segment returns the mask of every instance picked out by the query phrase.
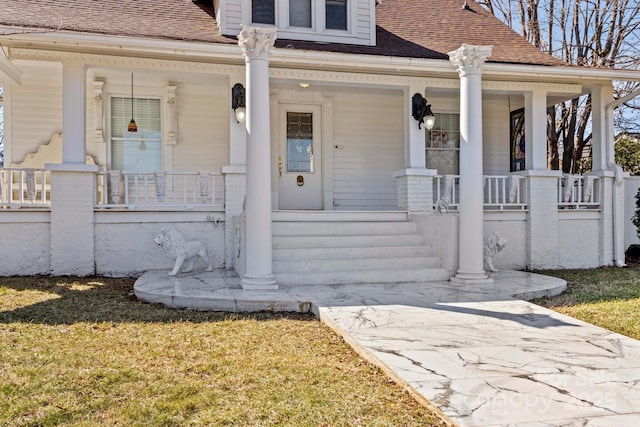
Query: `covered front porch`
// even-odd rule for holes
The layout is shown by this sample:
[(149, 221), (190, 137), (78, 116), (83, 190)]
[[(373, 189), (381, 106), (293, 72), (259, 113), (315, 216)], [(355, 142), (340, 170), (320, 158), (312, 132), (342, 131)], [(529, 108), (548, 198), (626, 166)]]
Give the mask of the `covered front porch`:
[[(428, 245), (450, 277), (460, 270), (460, 260), (473, 259), (474, 275), (484, 276), (482, 265), (483, 237), (495, 232), (506, 238), (510, 249), (495, 257), (498, 268), (549, 268), (606, 266), (620, 259), (613, 223), (620, 214), (621, 192), (615, 195), (614, 175), (606, 154), (610, 125), (605, 119), (604, 109), (612, 95), (610, 81), (588, 86), (576, 83), (567, 75), (518, 81), (503, 67), (485, 63), (486, 49), (469, 53), (483, 59), (481, 66), (465, 68), (470, 60), (461, 57), (444, 66), (441, 61), (401, 65), (404, 71), (391, 74), (385, 65), (373, 65), (365, 72), (317, 69), (317, 61), (283, 51), (256, 53), (244, 45), (246, 64), (178, 64), (158, 58), (135, 62), (109, 55), (31, 52), (27, 47), (12, 49), (12, 60), (23, 73), (22, 82), (5, 88), (5, 107), (13, 125), (7, 136), (7, 167), (0, 172), (0, 225), (8, 237), (20, 242), (21, 250), (9, 254), (5, 274), (80, 274), (135, 275), (171, 263), (151, 241), (162, 226), (177, 228), (188, 239), (206, 240), (217, 267), (246, 272), (248, 262), (259, 259), (259, 275), (271, 276), (279, 261), (271, 253), (281, 222), (301, 223), (308, 228), (328, 223), (327, 236), (336, 223), (411, 222), (424, 247)], [(546, 170), (546, 109), (549, 104), (578, 95), (590, 90), (594, 99), (594, 172), (581, 177)], [(435, 126), (428, 131), (415, 120), (412, 101), (416, 94), (427, 98), (435, 114)], [(61, 129), (59, 158), (44, 157), (27, 165), (26, 159), (50, 143), (50, 130)], [(235, 120), (231, 90), (239, 84), (246, 89), (246, 124)], [(522, 110), (525, 146), (514, 153), (512, 113)], [(141, 131), (134, 135), (123, 130), (129, 120), (129, 105)], [(50, 116), (25, 113), (47, 103), (57, 105)], [(392, 263), (402, 268), (406, 253)], [(391, 222), (380, 217), (400, 212)], [(246, 251), (257, 241), (255, 255)], [(459, 254), (471, 247), (472, 257)], [(282, 220), (293, 211), (295, 220)], [(26, 235), (21, 225), (32, 224)]]

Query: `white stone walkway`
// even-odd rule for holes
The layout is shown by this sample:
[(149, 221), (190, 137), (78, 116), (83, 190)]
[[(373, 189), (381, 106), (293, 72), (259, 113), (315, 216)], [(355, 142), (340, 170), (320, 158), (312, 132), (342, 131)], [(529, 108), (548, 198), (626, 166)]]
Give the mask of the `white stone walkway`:
[(565, 288), (564, 280), (522, 272), (500, 272), (493, 275), (495, 283), (491, 285), (460, 286), (445, 282), (406, 283), (389, 285), (346, 285), (289, 287), (274, 291), (242, 291), (238, 276), (224, 271), (180, 275), (175, 278), (167, 277), (167, 271), (153, 271), (145, 274), (135, 284), (136, 295), (141, 299), (174, 307), (231, 311), (275, 310), (280, 311), (311, 311), (336, 331), (365, 358), (378, 365), (418, 397), (429, 400), (460, 426), (556, 426), (623, 427), (640, 426), (640, 342), (515, 298), (527, 299), (561, 292)]

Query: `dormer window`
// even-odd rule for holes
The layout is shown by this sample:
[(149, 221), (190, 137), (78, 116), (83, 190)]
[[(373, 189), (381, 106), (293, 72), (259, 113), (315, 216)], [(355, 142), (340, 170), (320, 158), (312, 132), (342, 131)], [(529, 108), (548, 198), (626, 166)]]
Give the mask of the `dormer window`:
[(226, 36), (237, 36), (241, 31), (241, 25), (271, 26), (277, 27), (277, 40), (297, 40), (328, 43), (336, 43), (375, 46), (376, 33), (375, 0), (216, 0), (216, 2), (227, 6), (221, 7), (218, 22), (221, 33)]
[(349, 31), (349, 9), (348, 0), (251, 0), (251, 23), (274, 25), (278, 26), (280, 30), (293, 29), (309, 29), (317, 32), (330, 31)]

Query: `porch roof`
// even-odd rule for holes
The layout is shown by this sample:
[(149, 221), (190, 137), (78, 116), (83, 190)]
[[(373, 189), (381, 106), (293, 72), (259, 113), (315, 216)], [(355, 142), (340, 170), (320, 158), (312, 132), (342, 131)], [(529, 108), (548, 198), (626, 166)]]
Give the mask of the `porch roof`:
[[(478, 3), (468, 0), (469, 10), (462, 9), (462, 0), (386, 0), (376, 8), (377, 46), (362, 46), (332, 43), (328, 44), (289, 40), (278, 40), (275, 46), (307, 50), (428, 59), (448, 60), (448, 52), (457, 49), (463, 43), (494, 46), (489, 62), (553, 66), (570, 66), (540, 51), (483, 9)], [(67, 0), (0, 0), (0, 25), (15, 28), (16, 33), (46, 30), (159, 39), (177, 40), (224, 44), (237, 44), (236, 38), (223, 36), (218, 32), (212, 1), (174, 0), (98, 0), (87, 1)]]

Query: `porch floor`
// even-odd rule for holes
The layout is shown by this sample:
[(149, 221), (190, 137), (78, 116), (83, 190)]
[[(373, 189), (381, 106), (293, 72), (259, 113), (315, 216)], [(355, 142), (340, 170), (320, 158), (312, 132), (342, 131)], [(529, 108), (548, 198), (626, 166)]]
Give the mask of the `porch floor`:
[(240, 286), (240, 280), (234, 272), (220, 271), (167, 276), (168, 270), (146, 272), (135, 284), (136, 295), (144, 300), (179, 308), (244, 312), (264, 310), (312, 312), (341, 335), (361, 355), (384, 370), (419, 399), (430, 401), (460, 426), (613, 426), (636, 425), (640, 419), (640, 342), (524, 301), (536, 297), (560, 293), (567, 286), (563, 280), (529, 273), (509, 271), (493, 273), (494, 284), (465, 286), (444, 282), (282, 287), (277, 291), (243, 291)]

